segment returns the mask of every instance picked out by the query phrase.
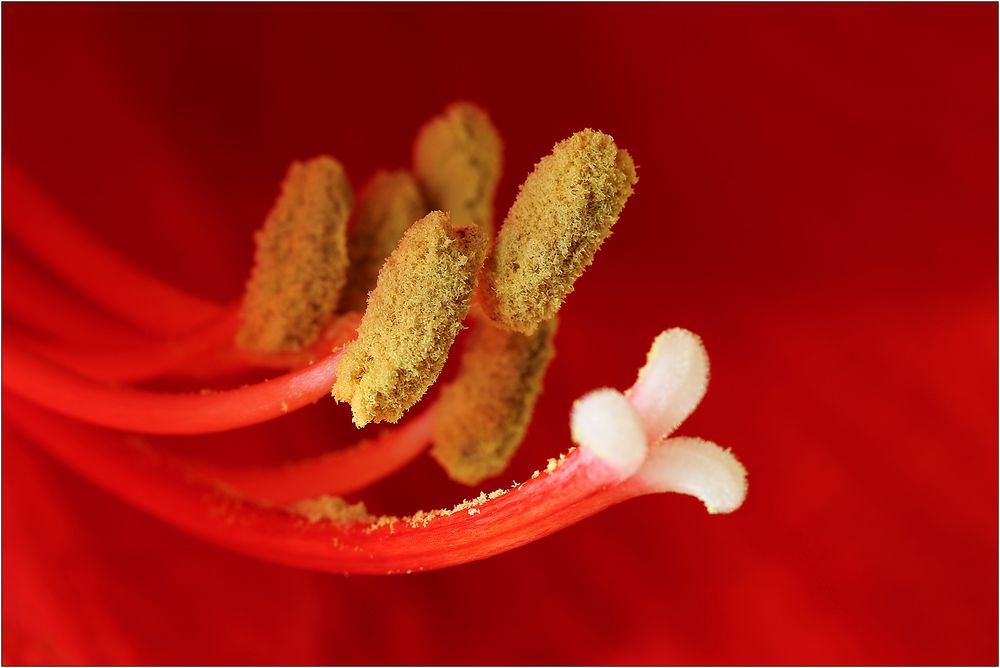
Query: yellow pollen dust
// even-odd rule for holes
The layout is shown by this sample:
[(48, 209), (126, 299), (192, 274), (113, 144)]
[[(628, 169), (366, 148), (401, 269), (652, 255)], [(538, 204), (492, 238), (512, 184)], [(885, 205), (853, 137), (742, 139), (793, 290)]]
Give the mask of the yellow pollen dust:
[[(360, 502), (352, 504), (340, 497), (325, 495), (298, 501), (288, 506), (289, 511), (301, 516), (310, 523), (329, 522), (343, 526), (364, 525), (363, 530), (367, 535), (386, 528), (392, 535), (398, 526), (414, 529), (425, 528), (438, 519), (452, 516), (463, 512), (472, 517), (483, 514), (483, 508), (486, 504), (521, 488), (525, 484), (514, 481), (509, 489), (499, 489), (489, 492), (482, 491), (475, 498), (463, 500), (450, 508), (441, 508), (427, 511), (419, 510), (408, 516), (384, 515), (375, 516), (369, 513), (364, 503)], [(568, 455), (576, 449), (572, 448), (557, 458), (549, 459), (544, 473), (552, 474), (567, 461)], [(531, 478), (537, 479), (543, 472), (535, 471)], [(334, 544), (340, 546), (338, 540), (334, 538)]]
[(301, 500), (291, 505), (289, 510), (302, 516), (310, 523), (316, 523), (320, 521), (329, 521), (336, 524), (345, 525), (369, 521), (373, 518), (368, 512), (363, 502), (351, 504), (342, 498), (325, 495), (319, 497)]

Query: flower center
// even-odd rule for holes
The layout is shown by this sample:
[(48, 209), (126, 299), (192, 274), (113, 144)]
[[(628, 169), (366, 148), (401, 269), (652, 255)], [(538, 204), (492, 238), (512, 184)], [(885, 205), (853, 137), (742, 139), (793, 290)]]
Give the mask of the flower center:
[[(347, 175), (336, 160), (325, 156), (291, 166), (277, 201), (256, 236), (256, 263), (240, 305), (220, 309), (160, 283), (91, 242), (13, 170), (20, 198), (12, 207), (15, 216), (40, 219), (78, 241), (72, 269), (64, 258), (48, 257), (45, 237), (32, 225), (11, 226), (15, 237), (98, 303), (150, 330), (161, 325), (145, 305), (126, 304), (112, 282), (92, 281), (85, 266), (103, 266), (121, 282), (142, 283), (162, 311), (199, 326), (187, 334), (98, 352), (51, 345), (17, 333), (4, 337), (5, 387), (17, 396), (10, 418), (49, 452), (101, 485), (172, 522), (254, 555), (309, 567), (352, 572), (398, 572), (460, 564), (522, 545), (626, 499), (655, 492), (674, 491), (697, 496), (711, 512), (731, 512), (746, 495), (745, 470), (731, 453), (703, 440), (670, 436), (699, 403), (708, 383), (708, 359), (698, 337), (681, 329), (659, 335), (635, 383), (626, 393), (601, 388), (576, 402), (570, 418), (574, 447), (523, 482), (473, 497), (450, 508), (417, 512), (407, 517), (377, 516), (342, 499), (412, 462), (432, 442), (431, 454), (452, 479), (471, 486), (503, 472), (523, 440), (556, 347), (557, 311), (614, 226), (638, 178), (631, 157), (609, 136), (588, 128), (555, 145), (527, 177), (494, 238), (492, 214), (501, 161), (500, 137), (485, 112), (471, 104), (454, 104), (424, 126), (416, 139), (413, 171), (378, 172), (362, 191), (356, 209)], [(401, 424), (348, 448), (279, 467), (243, 468), (208, 466), (135, 446), (135, 438), (90, 425), (133, 432), (175, 434), (223, 431), (274, 419), (329, 394), (350, 405), (355, 426), (398, 421), (435, 385), (463, 323), (473, 326), (456, 373), (435, 402)], [(284, 375), (238, 389), (173, 396), (119, 385), (169, 374), (216, 380), (229, 372), (263, 367), (293, 369)], [(51, 299), (45, 290), (38, 291), (39, 310)]]
[[(467, 341), (457, 378), (445, 388), (435, 414), (433, 455), (453, 479), (470, 485), (502, 472), (523, 438), (554, 351), (555, 313), (615, 224), (636, 180), (632, 158), (604, 133), (586, 129), (557, 144), (527, 178), (504, 221), (496, 242), (491, 242), (493, 199), (500, 173), (501, 141), (485, 112), (470, 104), (455, 104), (425, 125), (415, 141), (414, 172), (378, 173), (366, 187), (355, 223), (348, 229), (346, 221), (352, 198), (343, 170), (329, 157), (292, 165), (277, 203), (257, 237), (257, 263), (248, 286), (238, 344), (262, 352), (282, 352), (312, 344), (337, 312), (364, 306), (357, 339), (346, 346), (331, 394), (340, 402), (349, 402), (356, 426), (399, 419), (435, 384), (471, 305), (474, 333)], [(422, 216), (428, 205), (442, 209)]]

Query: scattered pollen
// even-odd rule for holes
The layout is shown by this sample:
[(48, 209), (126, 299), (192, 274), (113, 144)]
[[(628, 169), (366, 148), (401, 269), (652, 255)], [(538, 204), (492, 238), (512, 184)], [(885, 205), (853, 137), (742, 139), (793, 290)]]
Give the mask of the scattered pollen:
[(373, 518), (368, 512), (364, 503), (360, 502), (353, 504), (348, 503), (343, 498), (325, 495), (319, 497), (298, 501), (290, 506), (291, 511), (303, 516), (310, 523), (316, 523), (322, 521), (330, 521), (337, 524), (346, 525), (369, 521)]
[(502, 327), (530, 334), (543, 322), (554, 315), (611, 230), (632, 191), (637, 179), (634, 164), (627, 151), (618, 149), (610, 135), (586, 129), (555, 145), (552, 153), (542, 159), (521, 186), (518, 196), (509, 211), (484, 271), (483, 305), (488, 315)]
[(454, 480), (471, 485), (502, 472), (524, 438), (537, 398), (541, 390), (544, 373), (555, 352), (553, 341), (557, 327), (555, 319), (544, 322), (533, 335), (499, 329), (486, 319), (479, 317), (467, 343), (456, 379), (443, 389), (435, 411), (433, 456)]
[(347, 284), (338, 308), (341, 312), (364, 311), (369, 291), (375, 287), (379, 271), (384, 261), (393, 251), (406, 229), (417, 220), (425, 215), (429, 209), (412, 174), (404, 170), (390, 172), (380, 171), (374, 175), (359, 196), (355, 218), (350, 228), (348, 238), (348, 254), (350, 261)]
[(498, 133), (485, 111), (470, 103), (459, 102), (451, 105), (440, 115), (430, 120), (421, 128), (414, 145), (414, 169), (432, 207), (451, 212), (454, 225), (477, 225), (487, 238), (493, 238), (492, 219), (494, 197), (501, 171), (502, 155), (502, 143)]
[(428, 511), (420, 510), (411, 515), (402, 517), (385, 515), (372, 519), (365, 530), (369, 533), (388, 527), (391, 534), (396, 525), (401, 523), (411, 528), (425, 528), (436, 519), (451, 516), (464, 511), (469, 515), (473, 516), (481, 512), (479, 507), (506, 494), (508, 490), (499, 489), (489, 493), (483, 492), (473, 499), (462, 501), (449, 509), (445, 508)]
[(240, 347), (258, 352), (271, 353), (298, 350), (314, 341), (334, 312), (346, 281), (347, 265), (346, 226), (352, 204), (352, 191), (343, 167), (331, 157), (322, 156), (306, 162), (294, 162), (289, 168), (279, 197), (261, 229), (255, 235), (256, 247), (255, 266), (248, 282), (241, 316), (243, 323), (236, 340)]
[(332, 394), (337, 400), (351, 403), (354, 422), (359, 428), (371, 422), (396, 421), (419, 400), (438, 377), (463, 319), (468, 311), (486, 249), (486, 238), (474, 227), (452, 227), (447, 213), (432, 212), (410, 227), (381, 269), (375, 289), (371, 292), (367, 309), (359, 327), (357, 339), (347, 346), (339, 364)]

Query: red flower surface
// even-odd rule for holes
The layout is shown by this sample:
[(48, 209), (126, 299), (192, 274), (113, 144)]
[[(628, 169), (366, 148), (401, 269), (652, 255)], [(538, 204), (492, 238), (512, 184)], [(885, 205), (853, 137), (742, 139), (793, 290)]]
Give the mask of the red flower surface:
[[(417, 126), (453, 99), (472, 99), (489, 110), (507, 145), (498, 202), (504, 208), (535, 161), (571, 131), (592, 125), (609, 133), (635, 157), (641, 179), (616, 231), (562, 312), (556, 355), (526, 442), (497, 486), (529, 477), (537, 463), (566, 449), (570, 402), (595, 386), (628, 387), (653, 335), (678, 325), (700, 333), (713, 357), (713, 387), (699, 410), (681, 429), (735, 448), (751, 473), (751, 494), (739, 513), (712, 517), (687, 496), (659, 495), (626, 502), (553, 536), (494, 558), (441, 571), (388, 578), (338, 576), (282, 566), (228, 551), (158, 521), (63, 468), (5, 419), (3, 435), (3, 659), (5, 663), (526, 663), (997, 663), (997, 9), (995, 5), (649, 6), (77, 6), (8, 4), (3, 7), (4, 159), (16, 164), (93, 235), (152, 274), (219, 304), (236, 300), (250, 269), (252, 239), (289, 161), (322, 153), (336, 155), (358, 185), (378, 167), (406, 166)], [(152, 438), (156, 445), (211, 462), (275, 462), (326, 451), (353, 436), (345, 409), (322, 402), (278, 421), (217, 435)], [(425, 456), (359, 496), (382, 513), (449, 505), (468, 495)], [(42, 277), (46, 270), (7, 238), (14, 188), (5, 191), (4, 306), (17, 299), (23, 265)], [(55, 236), (50, 245), (71, 262), (74, 249)], [(103, 333), (83, 330), (70, 333), (83, 341)]]

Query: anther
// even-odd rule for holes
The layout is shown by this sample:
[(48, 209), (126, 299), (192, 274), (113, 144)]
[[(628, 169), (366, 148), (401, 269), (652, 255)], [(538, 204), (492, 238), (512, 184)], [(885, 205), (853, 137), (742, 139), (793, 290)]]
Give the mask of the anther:
[(391, 253), (408, 227), (428, 212), (427, 205), (412, 174), (404, 170), (390, 172), (381, 171), (375, 174), (359, 195), (355, 218), (350, 228), (348, 238), (348, 255), (350, 260), (347, 283), (338, 308), (341, 312), (364, 311), (369, 291), (374, 288), (382, 264)]
[(354, 422), (359, 428), (371, 422), (396, 421), (419, 400), (438, 377), (463, 319), (467, 314), (486, 250), (487, 240), (475, 227), (452, 227), (448, 214), (435, 211), (413, 224), (406, 232), (381, 269), (376, 286), (372, 291), (355, 341), (348, 345), (338, 366), (337, 377), (332, 393), (336, 400), (351, 403)]
[(555, 145), (552, 153), (541, 160), (522, 185), (515, 201), (508, 213), (484, 272), (483, 305), (489, 317), (502, 327), (530, 334), (545, 320), (554, 315), (611, 230), (632, 191), (637, 179), (634, 164), (627, 151), (618, 149), (612, 137), (588, 128)]
[(243, 324), (235, 340), (240, 347), (263, 353), (294, 351), (312, 343), (332, 317), (346, 281), (348, 261), (346, 239), (346, 227), (352, 204), (352, 191), (343, 167), (331, 157), (322, 156), (306, 162), (293, 162), (282, 185), (282, 190), (262, 229), (255, 234), (256, 247), (255, 266), (248, 282), (241, 316)]
[(432, 454), (454, 480), (470, 485), (503, 472), (524, 437), (538, 396), (541, 390), (544, 373), (555, 352), (553, 341), (557, 327), (555, 319), (544, 322), (533, 334), (527, 335), (498, 328), (480, 316), (466, 344), (458, 374), (453, 382), (443, 389), (435, 413)]
[(453, 224), (460, 226), (476, 225), (488, 239), (492, 237), (492, 212), (495, 192), (501, 175), (502, 143), (498, 133), (485, 111), (470, 103), (459, 102), (451, 105), (440, 115), (427, 122), (421, 129), (415, 141), (413, 159), (415, 172), (432, 207), (451, 212)]

